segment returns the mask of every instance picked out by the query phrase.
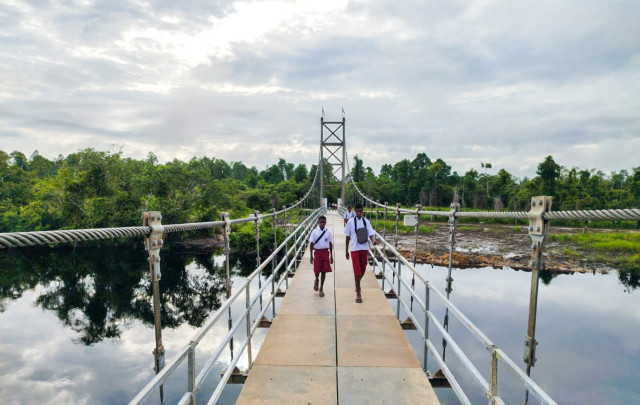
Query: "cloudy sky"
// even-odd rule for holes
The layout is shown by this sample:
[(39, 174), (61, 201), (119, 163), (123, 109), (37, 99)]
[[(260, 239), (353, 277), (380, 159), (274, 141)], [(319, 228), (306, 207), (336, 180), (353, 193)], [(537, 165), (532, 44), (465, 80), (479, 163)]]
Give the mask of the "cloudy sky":
[(380, 166), (424, 152), (433, 159), (441, 157), (460, 174), (487, 161), (520, 177), (535, 175), (536, 166), (549, 153), (564, 167), (597, 168), (607, 172), (640, 166), (640, 3), (636, 0), (594, 0), (355, 1), (335, 0), (299, 1), (133, 1), (129, 0), (83, 1), (0, 0), (0, 151), (20, 150), (28, 156), (35, 150), (50, 158), (89, 147), (101, 150), (122, 150), (125, 156), (141, 158), (153, 151), (161, 162), (206, 155), (264, 168), (282, 157), (293, 163), (316, 163), (319, 149), (321, 108), (327, 120), (340, 120), (345, 109), (348, 155), (357, 154), (378, 173)]

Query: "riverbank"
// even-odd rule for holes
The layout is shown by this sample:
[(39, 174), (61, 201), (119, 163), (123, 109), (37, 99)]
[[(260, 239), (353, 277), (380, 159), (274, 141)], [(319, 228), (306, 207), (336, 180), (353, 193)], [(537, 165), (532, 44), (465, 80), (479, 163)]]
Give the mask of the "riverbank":
[[(566, 273), (604, 273), (614, 270), (631, 270), (640, 271), (640, 232), (599, 229), (587, 229), (579, 228), (555, 227), (547, 239), (545, 253), (545, 268), (551, 272)], [(521, 270), (529, 270), (531, 240), (525, 226), (486, 224), (465, 224), (457, 226), (452, 266), (458, 268), (511, 268)], [(449, 235), (448, 224), (432, 223), (427, 226), (428, 232), (419, 233), (416, 262), (448, 267), (449, 255), (448, 239)], [(192, 239), (171, 243), (172, 247), (180, 251), (196, 253), (202, 253), (223, 247), (222, 236)], [(409, 260), (413, 260), (415, 248), (415, 235), (411, 233), (398, 235), (398, 250)], [(592, 243), (606, 235), (610, 239), (617, 235), (633, 235), (632, 241), (620, 241), (616, 240)], [(386, 239), (394, 245), (395, 234), (389, 233)]]
[[(507, 267), (523, 270), (529, 270), (531, 240), (525, 226), (491, 225), (465, 225), (457, 227), (452, 265), (457, 268), (480, 268), (485, 267), (502, 268)], [(581, 228), (558, 228), (552, 228), (551, 236), (547, 240), (545, 252), (546, 269), (552, 272), (568, 273), (607, 272), (611, 270), (632, 270), (638, 266), (640, 243), (636, 237), (640, 237), (640, 232), (629, 231), (590, 229), (586, 233), (618, 235), (634, 235), (634, 240), (625, 244), (620, 251), (610, 250), (606, 253), (587, 244), (581, 243), (579, 235), (585, 231)], [(436, 231), (426, 234), (419, 234), (416, 262), (443, 266), (448, 266), (449, 256), (449, 248), (448, 243), (449, 229), (447, 224), (430, 224)], [(413, 260), (416, 242), (413, 234), (398, 235), (398, 248), (405, 258)], [(394, 244), (395, 235), (388, 235), (387, 239)]]

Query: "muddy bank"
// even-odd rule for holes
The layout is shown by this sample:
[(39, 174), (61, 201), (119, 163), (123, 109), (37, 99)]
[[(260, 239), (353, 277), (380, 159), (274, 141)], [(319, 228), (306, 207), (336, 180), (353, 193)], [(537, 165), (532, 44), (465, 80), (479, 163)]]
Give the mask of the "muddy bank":
[[(485, 267), (500, 268), (511, 268), (521, 270), (529, 270), (531, 240), (524, 226), (486, 225), (463, 225), (457, 230), (452, 265), (456, 268), (481, 268)], [(596, 272), (605, 273), (616, 268), (614, 264), (592, 258), (588, 252), (580, 252), (584, 255), (578, 259), (563, 254), (563, 248), (568, 245), (556, 242), (548, 242), (545, 251), (545, 268), (551, 272), (568, 273), (592, 273)], [(435, 228), (435, 233), (420, 234), (418, 240), (418, 250), (416, 262), (448, 267), (449, 256), (448, 243), (449, 229), (446, 224), (437, 223), (428, 225)], [(224, 244), (221, 236), (205, 238), (195, 238), (171, 243), (172, 247), (180, 250), (197, 253), (206, 253), (222, 248)], [(415, 248), (415, 234), (398, 235), (398, 249), (405, 258), (412, 262)], [(553, 233), (576, 233), (583, 232), (581, 228), (553, 228)], [(387, 235), (387, 239), (392, 245), (395, 241), (395, 235)]]
[[(452, 264), (456, 268), (479, 268), (483, 267), (502, 268), (508, 267), (521, 270), (530, 270), (530, 252), (531, 240), (525, 227), (517, 226), (484, 225), (470, 226), (460, 226), (456, 234)], [(570, 273), (577, 272), (585, 273), (599, 272), (604, 273), (615, 269), (611, 264), (591, 258), (587, 253), (579, 259), (562, 255), (562, 246), (555, 242), (548, 242), (545, 251), (545, 268), (552, 272)], [(448, 267), (449, 255), (449, 248), (448, 244), (449, 230), (448, 225), (432, 224), (435, 228), (435, 233), (419, 235), (416, 262)], [(398, 235), (398, 248), (402, 255), (409, 260), (413, 260), (415, 248), (415, 235)], [(570, 228), (555, 228), (553, 233), (580, 233), (582, 229)], [(395, 235), (388, 235), (387, 240), (393, 244), (395, 240)]]

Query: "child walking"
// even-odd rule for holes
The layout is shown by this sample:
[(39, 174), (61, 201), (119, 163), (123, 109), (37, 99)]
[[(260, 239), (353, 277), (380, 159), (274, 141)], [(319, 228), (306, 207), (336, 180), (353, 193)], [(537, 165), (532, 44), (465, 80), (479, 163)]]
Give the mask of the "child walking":
[(349, 219), (355, 217), (355, 212), (352, 211), (352, 206), (350, 205), (347, 206), (347, 211), (344, 215), (343, 217), (344, 221), (344, 225), (345, 227)]
[[(318, 227), (312, 231), (309, 238), (310, 258), (310, 263), (314, 265), (314, 272), (315, 276), (314, 285), (314, 291), (319, 291), (318, 296), (323, 298), (325, 295), (323, 289), (326, 273), (332, 272), (331, 264), (333, 264), (333, 237), (331, 231), (326, 228), (326, 216), (320, 216), (318, 220)], [(321, 276), (319, 281), (320, 274)]]
[(350, 260), (349, 249), (351, 246), (351, 255), (356, 291), (356, 298), (355, 302), (362, 303), (361, 288), (361, 280), (365, 272), (367, 263), (367, 258), (369, 247), (369, 243), (376, 245), (375, 232), (368, 221), (362, 216), (363, 210), (362, 204), (358, 203), (355, 206), (355, 216), (348, 220), (344, 230), (346, 237), (346, 259)]

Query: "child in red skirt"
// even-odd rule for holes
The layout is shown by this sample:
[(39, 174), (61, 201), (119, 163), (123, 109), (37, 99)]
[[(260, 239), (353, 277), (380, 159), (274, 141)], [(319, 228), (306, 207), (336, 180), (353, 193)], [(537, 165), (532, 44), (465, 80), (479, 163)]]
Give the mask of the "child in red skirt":
[[(314, 265), (314, 272), (315, 276), (314, 285), (314, 291), (319, 291), (319, 297), (324, 297), (323, 288), (327, 272), (332, 272), (331, 264), (333, 264), (333, 237), (331, 231), (326, 228), (326, 216), (320, 216), (318, 220), (318, 227), (312, 231), (309, 238), (310, 246), (310, 263)], [(319, 286), (319, 277), (321, 273), (320, 282)]]

